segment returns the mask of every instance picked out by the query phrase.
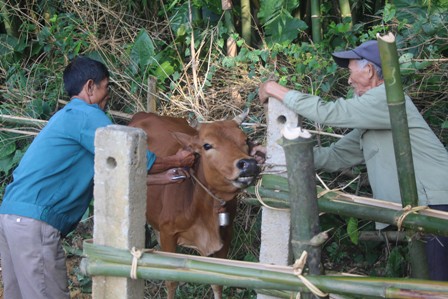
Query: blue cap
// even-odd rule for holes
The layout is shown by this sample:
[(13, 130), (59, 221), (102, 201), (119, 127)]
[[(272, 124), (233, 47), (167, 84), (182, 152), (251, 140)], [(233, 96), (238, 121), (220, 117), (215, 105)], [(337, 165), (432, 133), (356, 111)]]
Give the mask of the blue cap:
[(345, 51), (332, 53), (333, 58), (338, 65), (342, 67), (347, 68), (349, 63), (349, 60), (354, 59), (358, 60), (361, 59), (365, 59), (381, 68), (381, 61), (379, 51), (378, 44), (376, 40), (371, 40), (373, 41), (368, 41), (363, 43), (359, 46), (352, 50)]

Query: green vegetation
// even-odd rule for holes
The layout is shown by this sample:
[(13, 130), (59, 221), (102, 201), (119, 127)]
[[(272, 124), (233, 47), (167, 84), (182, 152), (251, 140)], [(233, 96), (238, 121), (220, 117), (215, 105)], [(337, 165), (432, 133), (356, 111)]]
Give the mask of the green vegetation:
[[(256, 97), (258, 84), (268, 78), (277, 78), (283, 85), (329, 99), (351, 94), (347, 82), (347, 72), (337, 68), (331, 57), (331, 52), (348, 48), (375, 37), (377, 33), (392, 32), (396, 35), (403, 86), (443, 144), (448, 146), (448, 40), (448, 2), (443, 0), (398, 1), (361, 0), (339, 1), (321, 0), (318, 8), (310, 5), (318, 1), (274, 0), (235, 1), (224, 13), (221, 1), (211, 0), (181, 1), (177, 0), (157, 1), (138, 0), (112, 1), (77, 0), (73, 1), (32, 1), (0, 0), (0, 115), (17, 117), (21, 119), (0, 117), (0, 195), (11, 178), (12, 172), (34, 136), (49, 118), (67, 101), (62, 84), (62, 71), (70, 59), (81, 54), (103, 61), (111, 71), (113, 85), (110, 116), (118, 123), (127, 124), (126, 116), (145, 109), (147, 98), (151, 96), (150, 79), (156, 77), (158, 91), (155, 95), (158, 113), (202, 120), (221, 119), (238, 113), (245, 107), (251, 107), (250, 122), (255, 125), (243, 127), (251, 138), (262, 143), (265, 137), (265, 114)], [(335, 228), (323, 249), (323, 261), (327, 269), (365, 274), (403, 277), (408, 275), (402, 261), (408, 260), (406, 249), (396, 242), (385, 247), (382, 243), (365, 242), (358, 238), (358, 232), (374, 229), (371, 222), (329, 214), (321, 216), (322, 229)], [(260, 217), (259, 208), (241, 202), (231, 255), (233, 259), (256, 261), (258, 256)], [(365, 177), (364, 168), (358, 167), (339, 175), (319, 174), (330, 188), (340, 188), (357, 176)], [(182, 298), (209, 298), (212, 294), (208, 287), (200, 288), (196, 285), (184, 284), (178, 291)], [(370, 189), (361, 179), (347, 187), (344, 191), (369, 197)], [(226, 296), (234, 298), (249, 298), (255, 294), (245, 290), (225, 288)], [(148, 296), (152, 298), (164, 297), (162, 286), (149, 284)], [(327, 127), (321, 129), (333, 133), (344, 134), (344, 130)], [(76, 232), (68, 240), (70, 247), (77, 243)], [(317, 141), (326, 144), (333, 138), (320, 136)], [(237, 52), (230, 51), (232, 44), (237, 46)], [(312, 129), (316, 125), (309, 122), (304, 124)], [(86, 280), (79, 278), (84, 286)]]

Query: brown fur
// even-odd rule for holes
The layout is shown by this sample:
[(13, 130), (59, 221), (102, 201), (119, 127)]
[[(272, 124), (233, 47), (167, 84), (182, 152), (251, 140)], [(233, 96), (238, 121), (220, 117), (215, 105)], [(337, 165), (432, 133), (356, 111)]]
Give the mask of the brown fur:
[[(230, 215), (230, 225), (221, 228), (218, 223), (218, 211), (222, 208), (219, 202), (211, 196), (191, 178), (179, 184), (157, 185), (148, 186), (147, 199), (147, 221), (160, 235), (159, 243), (162, 251), (175, 252), (177, 244), (196, 249), (201, 255), (206, 256), (212, 255), (216, 257), (226, 258), (231, 241), (233, 221), (236, 210), (236, 202), (235, 197), (244, 185), (234, 184), (241, 175), (254, 178), (258, 173), (258, 167), (254, 168), (252, 163), (256, 163), (248, 154), (249, 150), (245, 134), (241, 131), (236, 122), (232, 120), (219, 121), (201, 125), (197, 130), (189, 126), (185, 119), (161, 116), (155, 114), (142, 112), (135, 115), (131, 121), (130, 126), (141, 128), (148, 134), (148, 148), (159, 157), (173, 155), (182, 147), (198, 153), (199, 157), (193, 168), (196, 176), (213, 194), (226, 202), (225, 209)], [(175, 284), (168, 284), (168, 298), (174, 298)], [(214, 286), (215, 298), (221, 298), (222, 287)], [(249, 162), (249, 169), (241, 170), (243, 162)]]

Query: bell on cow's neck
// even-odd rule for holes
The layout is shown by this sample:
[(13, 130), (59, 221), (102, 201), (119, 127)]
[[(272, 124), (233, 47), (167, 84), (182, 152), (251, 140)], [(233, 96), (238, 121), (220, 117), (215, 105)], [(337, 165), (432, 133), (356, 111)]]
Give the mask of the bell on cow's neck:
[(219, 214), (218, 212), (219, 220), (219, 225), (221, 226), (225, 226), (229, 225), (229, 213), (225, 212), (220, 212)]

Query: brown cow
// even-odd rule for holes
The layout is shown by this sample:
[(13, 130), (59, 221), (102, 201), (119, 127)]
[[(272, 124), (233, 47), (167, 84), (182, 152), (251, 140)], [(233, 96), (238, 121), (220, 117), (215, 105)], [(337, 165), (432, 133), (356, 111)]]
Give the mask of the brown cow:
[[(235, 198), (238, 192), (252, 183), (260, 171), (255, 160), (248, 155), (249, 148), (246, 136), (239, 127), (246, 113), (231, 120), (227, 120), (201, 124), (197, 130), (188, 125), (186, 119), (162, 116), (150, 113), (141, 112), (136, 114), (131, 121), (130, 126), (141, 128), (148, 134), (148, 148), (159, 157), (174, 155), (180, 148), (189, 149), (198, 154), (198, 159), (190, 170), (192, 177), (178, 184), (158, 185), (152, 185), (148, 187), (147, 200), (147, 221), (158, 234), (158, 240), (162, 251), (175, 252), (178, 245), (196, 249), (203, 256), (212, 256), (226, 259), (230, 244), (232, 232), (232, 226), (237, 204)], [(229, 226), (219, 226), (218, 215), (221, 211), (229, 213)], [(169, 299), (173, 299), (178, 282), (166, 282)], [(214, 299), (222, 298), (222, 286), (213, 285)]]

